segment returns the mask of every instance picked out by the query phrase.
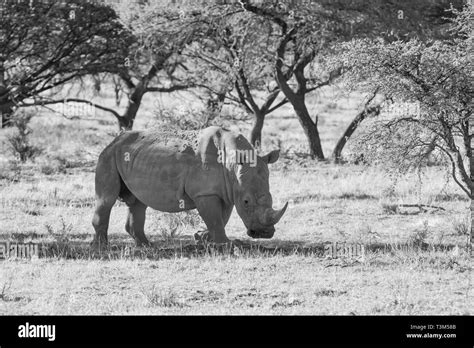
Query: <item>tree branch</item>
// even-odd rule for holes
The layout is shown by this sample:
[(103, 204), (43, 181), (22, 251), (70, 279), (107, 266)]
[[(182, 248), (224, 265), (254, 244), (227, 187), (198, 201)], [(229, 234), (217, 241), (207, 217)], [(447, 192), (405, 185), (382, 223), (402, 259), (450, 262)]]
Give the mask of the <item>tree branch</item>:
[(184, 90), (195, 87), (195, 85), (194, 84), (190, 84), (188, 85), (176, 85), (169, 87), (148, 87), (146, 88), (146, 92), (159, 92), (170, 93), (175, 91)]
[(54, 100), (35, 100), (35, 102), (31, 103), (21, 103), (20, 105), (21, 107), (36, 106), (40, 106), (70, 102), (82, 103), (91, 105), (100, 110), (108, 112), (112, 114), (118, 119), (122, 117), (114, 110), (95, 103), (93, 103), (87, 100), (76, 98), (64, 98), (66, 99)]
[(240, 78), (242, 86), (243, 89), (245, 94), (245, 98), (248, 102), (254, 113), (256, 113), (260, 110), (254, 99), (251, 93), (246, 76), (242, 68), (238, 69), (238, 74)]
[(247, 103), (246, 99), (239, 85), (238, 81), (235, 81), (235, 86), (239, 100), (240, 104), (242, 104), (247, 112), (250, 114), (253, 112), (254, 112)]
[(276, 59), (275, 66), (276, 79), (279, 86), (286, 96), (291, 98), (295, 94), (290, 87), (287, 82), (287, 77), (282, 70), (284, 58), (284, 54), (286, 49), (286, 45), (291, 41), (293, 36), (296, 32), (296, 28), (294, 27), (282, 38), (278, 46), (277, 51), (277, 55)]
[(245, 10), (246, 10), (260, 16), (269, 18), (272, 21), (282, 28), (282, 34), (285, 35), (287, 31), (288, 26), (286, 22), (276, 14), (269, 11), (263, 8), (257, 7), (253, 5), (250, 4), (249, 0), (241, 0), (240, 2)]
[(270, 109), (269, 109), (267, 113), (269, 114), (270, 113), (274, 111), (284, 105), (288, 103), (290, 101), (286, 98), (284, 98), (284, 99)]
[(269, 109), (278, 96), (280, 92), (280, 90), (279, 89), (275, 89), (271, 94), (269, 94), (266, 100), (263, 104), (260, 110), (263, 114), (267, 114), (270, 113)]
[(460, 188), (472, 199), (472, 194), (470, 189), (469, 191), (457, 177), (456, 171), (457, 167), (456, 168), (456, 163), (450, 152), (437, 144), (433, 145), (444, 153), (446, 154), (449, 159), (451, 163), (451, 173), (453, 178)]

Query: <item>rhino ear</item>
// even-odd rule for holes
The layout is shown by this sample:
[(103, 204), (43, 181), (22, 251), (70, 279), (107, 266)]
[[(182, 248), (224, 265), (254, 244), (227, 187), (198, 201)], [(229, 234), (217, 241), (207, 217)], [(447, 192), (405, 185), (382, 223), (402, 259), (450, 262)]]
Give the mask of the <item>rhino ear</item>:
[(277, 161), (279, 157), (280, 151), (281, 150), (274, 150), (269, 153), (261, 157), (264, 162), (268, 164), (271, 164)]
[(219, 157), (221, 149), (221, 134), (219, 130), (215, 127), (211, 127), (202, 131), (199, 141), (198, 149), (203, 165), (206, 165), (210, 163), (215, 163), (219, 161)]

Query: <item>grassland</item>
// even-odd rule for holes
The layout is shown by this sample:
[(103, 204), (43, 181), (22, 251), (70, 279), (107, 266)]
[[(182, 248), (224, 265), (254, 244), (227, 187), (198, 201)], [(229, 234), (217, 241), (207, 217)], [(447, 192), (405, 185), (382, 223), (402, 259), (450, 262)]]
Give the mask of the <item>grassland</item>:
[[(274, 239), (265, 241), (250, 241), (245, 234), (243, 225), (235, 211), (227, 227), (228, 237), (241, 240), (248, 245), (259, 245), (268, 248), (295, 248), (295, 252), (264, 252), (252, 250), (234, 254), (192, 254), (182, 252), (182, 246), (192, 244), (192, 234), (204, 226), (196, 214), (171, 215), (149, 210), (147, 215), (146, 232), (156, 248), (165, 248), (176, 252), (152, 259), (121, 257), (116, 259), (81, 257), (74, 259), (58, 256), (28, 261), (16, 260), (0, 261), (0, 314), (470, 314), (474, 312), (472, 285), (472, 261), (464, 248), (469, 228), (469, 201), (450, 179), (443, 167), (430, 167), (421, 172), (391, 178), (380, 168), (350, 164), (340, 165), (313, 161), (295, 154), (305, 151), (304, 135), (289, 106), (268, 117), (264, 135), (264, 148), (270, 149), (280, 143), (283, 154), (279, 162), (271, 167), (271, 190), (277, 207), (290, 199), (291, 207), (279, 224)], [(116, 125), (111, 116), (98, 114), (98, 120), (68, 120), (41, 109), (31, 123), (31, 142), (44, 150), (33, 162), (19, 163), (9, 151), (6, 138), (11, 130), (0, 130), (0, 236), (12, 240), (50, 242), (65, 245), (86, 245), (92, 239), (93, 183), (95, 161), (102, 148), (113, 139)], [(357, 111), (362, 99), (360, 95), (336, 98), (333, 90), (327, 90), (309, 100), (310, 111), (319, 116), (324, 152), (329, 154), (342, 131)], [(296, 248), (309, 248), (327, 242), (409, 244), (409, 250), (389, 252), (368, 251), (365, 257), (346, 259), (326, 259), (310, 253), (298, 252)], [(185, 93), (146, 99), (137, 120), (136, 129), (143, 128), (154, 122), (154, 109), (160, 107), (172, 109), (180, 105), (194, 107)], [(112, 212), (109, 236), (112, 245), (133, 245), (124, 228), (127, 207), (118, 202)], [(435, 206), (424, 211), (414, 208), (401, 208), (400, 204), (422, 204)], [(247, 132), (249, 125), (242, 122), (233, 126)], [(112, 97), (106, 94), (101, 97), (104, 103), (111, 103)], [(230, 115), (237, 110), (226, 110)]]

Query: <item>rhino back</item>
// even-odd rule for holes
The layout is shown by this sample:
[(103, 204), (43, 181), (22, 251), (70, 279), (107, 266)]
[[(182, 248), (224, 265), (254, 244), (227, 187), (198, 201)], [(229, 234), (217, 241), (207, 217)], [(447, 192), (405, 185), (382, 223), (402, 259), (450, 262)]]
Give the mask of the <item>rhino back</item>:
[(128, 132), (123, 135), (123, 139), (116, 149), (117, 168), (127, 188), (143, 203), (155, 209), (163, 211), (174, 212), (183, 210), (183, 206), (187, 209), (194, 208), (192, 200), (185, 192), (185, 184), (189, 175), (199, 166), (200, 162), (194, 151), (197, 145), (193, 144), (194, 138), (189, 134), (153, 131), (144, 131), (142, 132)]

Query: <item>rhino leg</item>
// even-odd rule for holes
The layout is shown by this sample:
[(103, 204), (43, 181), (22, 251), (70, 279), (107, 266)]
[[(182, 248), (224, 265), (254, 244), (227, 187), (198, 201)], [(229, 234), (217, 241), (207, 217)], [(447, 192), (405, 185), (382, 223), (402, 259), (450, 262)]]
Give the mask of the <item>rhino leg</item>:
[[(194, 237), (195, 239), (198, 243), (204, 241), (208, 242), (212, 242), (213, 238), (210, 233), (208, 229), (204, 231), (200, 231), (196, 233), (195, 233)], [(222, 211), (222, 221), (224, 226), (224, 228), (230, 218), (232, 212), (233, 206), (234, 205), (231, 205), (227, 206), (223, 206)]]
[(226, 226), (229, 220), (233, 209), (233, 205), (228, 205), (230, 206), (224, 206), (223, 208), (222, 215), (224, 226)]
[(96, 207), (92, 222), (96, 234), (91, 245), (95, 249), (102, 249), (107, 247), (108, 241), (107, 233), (108, 229), (111, 210), (119, 195), (121, 185), (120, 178), (115, 166), (113, 157), (109, 156), (107, 159), (99, 158), (95, 179), (96, 201)]
[(144, 233), (144, 228), (146, 213), (147, 206), (140, 201), (135, 199), (135, 203), (129, 205), (129, 211), (127, 219), (125, 226), (126, 231), (133, 237), (138, 247), (151, 245)]
[(224, 207), (224, 204), (220, 198), (216, 196), (203, 196), (195, 199), (196, 206), (199, 213), (208, 228), (208, 233), (203, 234), (202, 238), (217, 243), (229, 243), (230, 241), (226, 236), (224, 227), (229, 218), (232, 207), (229, 209)]

